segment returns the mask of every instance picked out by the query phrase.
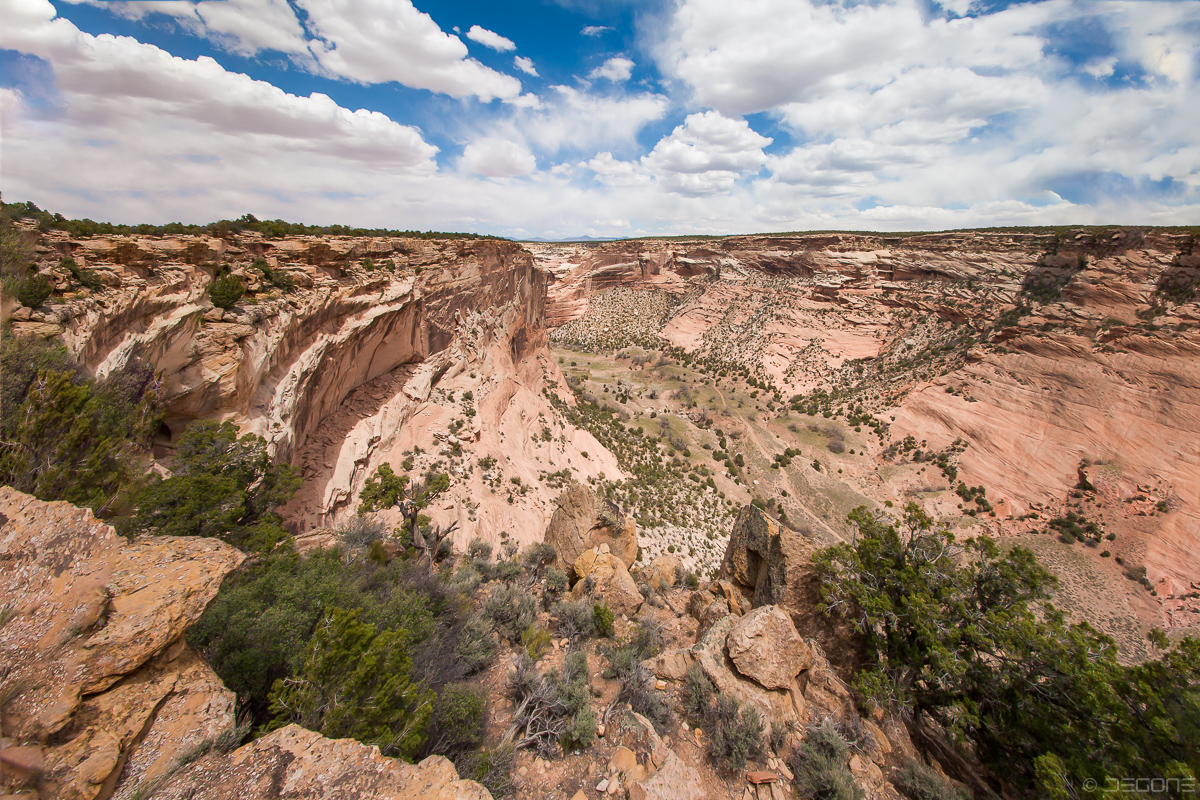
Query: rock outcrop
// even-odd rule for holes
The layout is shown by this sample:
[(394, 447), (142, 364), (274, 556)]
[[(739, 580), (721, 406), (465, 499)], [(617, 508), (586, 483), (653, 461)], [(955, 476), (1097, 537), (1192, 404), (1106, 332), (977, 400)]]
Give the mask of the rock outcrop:
[(36, 788), (44, 798), (105, 799), (166, 773), (183, 754), (229, 733), (235, 725), (235, 699), (206, 664), (187, 648), (182, 636), (216, 594), (223, 577), (243, 561), (241, 553), (216, 540), (161, 537), (129, 543), (88, 511), (63, 503), (48, 503), (0, 486), (0, 594), (9, 617), (0, 629), (0, 692), (7, 697), (3, 709), (4, 739), (0, 739), (0, 762), (20, 761), (36, 769), (7, 771), (4, 779), (10, 789)]
[(753, 607), (768, 605), (776, 606), (787, 612), (799, 636), (816, 640), (840, 668), (852, 670), (861, 663), (863, 652), (863, 639), (850, 624), (825, 615), (820, 592), (821, 582), (812, 565), (812, 555), (815, 551), (814, 543), (801, 532), (784, 527), (755, 506), (747, 505), (741, 510), (731, 532), (721, 570)]
[(611, 553), (607, 544), (602, 544), (581, 554), (574, 562), (573, 572), (578, 578), (571, 592), (573, 598), (579, 599), (593, 595), (602, 597), (615, 612), (632, 617), (642, 605), (643, 598), (622, 560)]
[(663, 763), (654, 774), (646, 778), (632, 782), (629, 787), (629, 800), (704, 800), (710, 796), (708, 790), (696, 769), (685, 764), (674, 751), (669, 751)]
[(648, 584), (654, 589), (674, 586), (679, 582), (678, 577), (683, 571), (682, 562), (678, 557), (671, 555), (665, 555), (654, 559), (649, 566), (641, 570), (639, 580)]
[(387, 798), (391, 800), (490, 800), (491, 794), (476, 782), (460, 780), (451, 761), (435, 755), (415, 765), (381, 756), (378, 749), (350, 740), (331, 740), (295, 725), (288, 725), (231, 753), (205, 756), (163, 784), (153, 796), (167, 800), (241, 800), (245, 798), (278, 799), (362, 800), (366, 798)]
[(797, 632), (789, 616), (777, 606), (761, 606), (739, 618), (730, 630), (727, 640), (728, 653), (739, 673), (768, 689), (789, 689), (798, 673), (812, 665), (814, 655)]
[(616, 504), (597, 496), (589, 487), (576, 483), (563, 490), (556, 503), (556, 507), (545, 533), (545, 541), (554, 546), (557, 554), (556, 565), (568, 573), (568, 577), (579, 577), (572, 572), (575, 562), (584, 551), (605, 544), (615, 556), (629, 566), (636, 561), (638, 550), (636, 522), (625, 515)]
[(754, 681), (743, 678), (729, 657), (727, 643), (730, 632), (738, 621), (738, 617), (728, 616), (714, 624), (689, 651), (690, 657), (697, 663), (716, 690), (755, 708), (761, 716), (768, 733), (775, 725), (792, 723), (797, 724), (806, 721), (806, 705), (800, 685), (793, 678), (783, 690), (766, 689)]
[(741, 588), (748, 591), (753, 605), (782, 605), (792, 608), (798, 605), (803, 573), (815, 548), (802, 536), (790, 531), (784, 536), (778, 523), (754, 505), (747, 505), (741, 510), (731, 531), (721, 572), (728, 576)]

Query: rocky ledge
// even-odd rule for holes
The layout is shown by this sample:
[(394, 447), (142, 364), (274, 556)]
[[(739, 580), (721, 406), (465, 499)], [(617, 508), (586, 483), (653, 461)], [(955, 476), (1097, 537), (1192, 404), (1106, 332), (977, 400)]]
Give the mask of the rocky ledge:
[(100, 800), (149, 797), (301, 797), (486, 798), (489, 794), (475, 783), (460, 782), (448, 761), (432, 758), (416, 767), (381, 757), (377, 749), (289, 727), (228, 753), (245, 731), (238, 731), (235, 696), (182, 637), (216, 594), (224, 577), (243, 561), (243, 554), (213, 539), (159, 537), (129, 542), (87, 511), (62, 502), (48, 503), (0, 486), (0, 728), (0, 795), (27, 799)]

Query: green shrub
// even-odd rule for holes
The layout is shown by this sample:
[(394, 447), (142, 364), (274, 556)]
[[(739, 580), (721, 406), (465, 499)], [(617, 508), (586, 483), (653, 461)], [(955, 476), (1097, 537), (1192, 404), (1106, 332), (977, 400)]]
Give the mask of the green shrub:
[(601, 603), (597, 603), (593, 605), (593, 623), (598, 634), (602, 636), (611, 638), (615, 631), (615, 615), (613, 611), (607, 604)]
[(465, 602), (423, 562), (394, 559), (384, 566), (365, 558), (347, 563), (340, 549), (318, 550), (303, 556), (282, 549), (247, 564), (227, 577), (214, 600), (187, 633), (188, 643), (201, 652), (226, 685), (238, 695), (239, 702), (260, 726), (269, 720), (268, 695), (276, 680), (292, 678), (299, 672), (318, 624), (331, 608), (360, 609), (360, 621), (374, 625), (377, 631), (406, 631), (406, 648), (413, 661), (412, 678), (436, 690), (442, 685), (458, 681), (490, 664), (494, 656), (491, 624), (477, 615), (460, 616)]
[(547, 591), (554, 594), (558, 594), (562, 592), (567, 588), (568, 582), (566, 574), (562, 571), (552, 566), (547, 569), (545, 577)]
[(398, 505), (410, 480), (407, 475), (397, 475), (389, 463), (379, 464), (374, 474), (366, 480), (360, 493), (360, 503), (358, 511), (359, 515), (382, 509), (387, 509)]
[(522, 572), (522, 567), (520, 563), (516, 561), (502, 561), (495, 564), (491, 572), (491, 577), (507, 584), (511, 583), (521, 576)]
[(551, 636), (549, 632), (535, 624), (531, 624), (521, 635), (521, 645), (530, 658), (535, 661), (539, 660), (549, 648), (551, 643)]
[(478, 537), (474, 537), (468, 545), (467, 554), (470, 559), (475, 560), (477, 559), (490, 560), (493, 548), (491, 544)]
[(359, 621), (360, 612), (334, 608), (320, 621), (306, 649), (303, 665), (294, 677), (276, 680), (269, 695), (273, 728), (292, 722), (331, 738), (350, 738), (379, 747), (382, 754), (412, 760), (424, 737), (424, 728), (433, 706), (434, 692), (410, 680), (411, 660), (406, 645), (406, 633), (400, 629), (377, 632), (374, 625)]
[(808, 751), (821, 753), (838, 762), (845, 762), (849, 756), (849, 744), (839, 731), (836, 724), (830, 719), (826, 718), (819, 724), (810, 727), (806, 735), (805, 746)]
[(709, 710), (707, 725), (709, 736), (709, 755), (718, 766), (729, 772), (736, 772), (744, 768), (748, 758), (761, 752), (764, 728), (760, 715), (752, 706), (742, 705), (733, 697), (720, 692)]
[(80, 268), (74, 259), (67, 258), (60, 261), (59, 267), (68, 270), (71, 275), (73, 280), (85, 288), (93, 292), (102, 290), (104, 285), (100, 278), (93, 270), (85, 268)]
[(473, 675), (492, 663), (495, 657), (496, 649), (492, 635), (495, 629), (494, 624), (485, 614), (477, 612), (468, 616), (457, 633), (454, 654), (461, 666), (464, 675)]
[(704, 721), (707, 715), (710, 701), (716, 691), (709, 680), (704, 674), (699, 664), (693, 662), (689, 665), (685, 674), (684, 704), (684, 711), (690, 722), (694, 724), (699, 724)]
[(910, 758), (902, 765), (893, 778), (893, 784), (910, 800), (970, 800), (970, 794), (963, 788), (953, 786), (949, 781), (931, 767), (920, 761)]
[(558, 620), (556, 630), (562, 635), (574, 641), (590, 638), (596, 634), (594, 608), (586, 599), (577, 601), (566, 601), (558, 603), (554, 606), (552, 613)]
[(514, 743), (517, 748), (534, 747), (543, 755), (550, 756), (558, 746), (565, 750), (588, 747), (594, 739), (597, 718), (590, 706), (591, 693), (588, 681), (587, 655), (581, 651), (574, 651), (566, 655), (560, 674), (544, 676), (538, 673), (532, 661), (523, 654), (509, 678), (509, 685), (516, 707), (513, 717), (513, 725), (522, 738)]
[(534, 576), (539, 575), (543, 569), (554, 562), (557, 556), (556, 550), (551, 544), (543, 542), (530, 545), (522, 555), (522, 561)]
[[(1115, 642), (1086, 623), (1069, 623), (1061, 612), (1046, 603), (1056, 582), (1027, 549), (1016, 546), (1002, 550), (985, 535), (957, 542), (949, 530), (938, 527), (915, 503), (908, 504), (901, 524), (860, 506), (849, 517), (859, 527), (854, 545), (843, 544), (817, 552), (813, 562), (824, 579), (822, 597), (827, 607), (838, 607), (865, 635), (873, 664), (855, 682), (863, 695), (909, 708), (917, 718), (927, 716), (973, 745), (982, 762), (1012, 786), (1014, 794), (1037, 796), (1055, 773), (1072, 786), (1090, 782), (1101, 785), (1110, 777), (1137, 774), (1148, 780), (1200, 774), (1200, 751), (1186, 744), (1200, 728), (1200, 640), (1185, 637), (1159, 659), (1128, 665), (1120, 663)], [(1065, 533), (1087, 521), (1064, 518)], [(1144, 580), (1141, 571), (1131, 571), (1130, 579)]]
[(497, 588), (484, 604), (484, 613), (491, 621), (501, 636), (512, 641), (517, 641), (532, 623), (536, 615), (536, 606), (532, 597), (509, 584), (503, 584)]
[(47, 277), (40, 273), (15, 281), (14, 294), (19, 303), (26, 308), (36, 309), (42, 305), (50, 296), (52, 292), (52, 287)]
[(156, 480), (137, 496), (137, 512), (127, 525), (133, 530), (175, 536), (202, 536), (222, 539), (244, 550), (267, 551), (288, 536), (275, 509), (290, 500), (302, 482), (298, 473), (291, 465), (274, 463), (264, 439), (251, 433), (238, 437), (236, 426), (229, 422), (200, 421), (190, 425), (179, 438), (171, 477)]
[(605, 677), (618, 679), (619, 685), (618, 695), (613, 701), (618, 703), (627, 702), (634, 711), (648, 718), (662, 734), (671, 726), (672, 716), (662, 695), (653, 689), (654, 675), (642, 664), (645, 660), (658, 654), (662, 649), (664, 638), (661, 622), (646, 619), (635, 627), (630, 638), (619, 646), (613, 647), (607, 652), (610, 665)]
[(295, 282), (291, 275), (285, 271), (271, 268), (266, 260), (262, 258), (257, 258), (251, 263), (250, 267), (260, 272), (264, 278), (268, 283), (286, 293), (293, 291), (296, 287)]
[(837, 726), (827, 717), (821, 724), (810, 727), (805, 741), (789, 760), (789, 766), (795, 776), (794, 785), (801, 796), (826, 800), (860, 800), (863, 796), (862, 790), (857, 787), (846, 764), (850, 747), (837, 731)]
[(510, 744), (493, 749), (484, 749), (463, 755), (454, 760), (458, 774), (464, 779), (474, 780), (484, 786), (494, 798), (511, 797), (516, 789), (511, 775), (515, 767), (515, 750)]
[(482, 744), (485, 732), (487, 692), (483, 688), (464, 683), (452, 683), (443, 687), (434, 704), (427, 726), (427, 738), (421, 750), (423, 756), (438, 754), (454, 760), (459, 754), (476, 749)]
[(139, 452), (147, 450), (162, 420), (161, 384), (152, 371), (134, 362), (98, 382), (85, 378), (61, 348), (4, 333), (0, 335), (0, 432), (6, 445), (0, 448), (0, 482), (47, 501), (62, 500), (91, 508), (98, 516), (107, 517), (126, 512), (129, 499), (146, 479), (144, 469), (136, 460)]
[(598, 719), (595, 711), (589, 707), (580, 710), (569, 719), (565, 726), (560, 743), (564, 752), (571, 750), (579, 750), (588, 748), (595, 739)]
[(241, 299), (245, 292), (245, 288), (240, 278), (232, 274), (227, 274), (215, 279), (210, 286), (209, 293), (214, 306), (223, 309), (231, 308)]

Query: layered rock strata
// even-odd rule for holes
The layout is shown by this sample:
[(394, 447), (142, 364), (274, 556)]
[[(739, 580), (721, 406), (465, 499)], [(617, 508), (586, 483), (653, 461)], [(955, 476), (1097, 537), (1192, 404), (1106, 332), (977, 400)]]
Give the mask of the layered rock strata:
[[(38, 237), (39, 265), (63, 295), (33, 311), (5, 304), (5, 315), (17, 333), (60, 337), (87, 368), (102, 378), (138, 360), (163, 374), (167, 417), (155, 453), (169, 467), (172, 443), (187, 424), (201, 418), (231, 419), (244, 431), (262, 435), (278, 457), (300, 468), (306, 484), (284, 514), (296, 532), (332, 525), (355, 510), (359, 488), (382, 463), (399, 464), (415, 453), (417, 475), (436, 464), (444, 449), (449, 452), (453, 489), (430, 514), (439, 525), (456, 524), (460, 547), (477, 535), (498, 544), (501, 532), (522, 544), (540, 539), (558, 490), (541, 485), (540, 474), (564, 471), (579, 481), (620, 473), (614, 459), (589, 435), (563, 424), (544, 393), (564, 393), (556, 366), (548, 356), (544, 318), (547, 275), (518, 244), (495, 240), (443, 240), (304, 236), (275, 239), (245, 233), (219, 239), (195, 236), (70, 238), (51, 231)], [(237, 275), (248, 293), (230, 309), (214, 308), (207, 291), (217, 274)], [(64, 257), (99, 276), (105, 288), (74, 291)], [(491, 490), (515, 476), (524, 488), (512, 500)]]
[[(1194, 232), (1168, 229), (1091, 229), (1039, 232), (959, 232), (899, 237), (835, 234), (688, 240), (644, 240), (574, 245), (527, 245), (552, 274), (547, 313), (563, 346), (609, 354), (626, 347), (680, 347), (708, 363), (708, 374), (744, 367), (779, 391), (785, 406), (793, 396), (838, 391), (843, 416), (857, 404), (889, 429), (887, 439), (876, 441), (862, 424), (817, 420), (813, 429), (845, 435), (852, 452), (837, 456), (818, 450), (813, 468), (755, 476), (764, 498), (788, 493), (787, 517), (822, 543), (850, 536), (844, 514), (852, 504), (899, 507), (916, 498), (938, 516), (969, 531), (1005, 536), (1044, 530), (1046, 521), (1078, 509), (1079, 465), (1085, 465), (1096, 489), (1094, 507), (1081, 509), (1116, 537), (1100, 546), (1134, 570), (1143, 566), (1155, 595), (1110, 591), (1103, 603), (1147, 626), (1186, 627), (1200, 622), (1200, 607), (1190, 600), (1200, 586), (1200, 336), (1200, 252)], [(718, 414), (715, 427), (744, 431), (768, 458), (789, 436), (723, 416), (719, 397), (714, 405), (681, 415)], [(957, 447), (954, 480), (886, 449), (909, 438), (924, 456)], [(992, 509), (967, 518), (955, 482), (986, 488)], [(1125, 580), (1119, 568), (1106, 569), (1115, 588)], [(1080, 582), (1064, 574), (1064, 592)], [(1137, 650), (1136, 634), (1121, 643)]]

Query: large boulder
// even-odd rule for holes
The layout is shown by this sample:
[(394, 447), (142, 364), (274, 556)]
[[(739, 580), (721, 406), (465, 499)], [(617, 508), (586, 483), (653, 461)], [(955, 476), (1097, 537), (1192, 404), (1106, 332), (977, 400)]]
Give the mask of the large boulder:
[(668, 752), (660, 768), (649, 777), (633, 782), (629, 787), (629, 800), (705, 800), (711, 796), (704, 783), (699, 771), (689, 766), (673, 751)]
[(545, 541), (555, 547), (557, 555), (556, 566), (568, 573), (569, 577), (577, 577), (571, 573), (576, 559), (587, 550), (603, 544), (608, 545), (612, 553), (627, 565), (634, 564), (638, 553), (636, 523), (624, 514), (614, 503), (598, 497), (589, 487), (576, 483), (562, 491), (545, 534)]
[(732, 529), (722, 565), (722, 574), (728, 576), (742, 589), (750, 594), (752, 606), (771, 605), (795, 606), (803, 571), (811, 565), (812, 544), (799, 533), (781, 530), (780, 524), (754, 505), (746, 505), (739, 514)]
[[(0, 763), (19, 759), (36, 765), (37, 779), (48, 796), (87, 800), (112, 793), (124, 773), (153, 777), (172, 767), (183, 754), (231, 730), (235, 724), (235, 697), (204, 662), (185, 646), (182, 636), (215, 595), (225, 575), (241, 563), (243, 554), (216, 540), (193, 538), (153, 538), (131, 544), (87, 511), (62, 502), (46, 503), (7, 487), (0, 488), (0, 605), (11, 609), (0, 639), (0, 685), (18, 688), (5, 707), (5, 731), (28, 747), (13, 749), (10, 741), (0, 739)], [(0, 776), (0, 795), (25, 788), (35, 776), (11, 769)]]
[(607, 544), (602, 544), (581, 554), (573, 564), (573, 571), (579, 578), (571, 592), (573, 598), (578, 599), (592, 595), (597, 595), (603, 598), (614, 611), (630, 616), (636, 613), (643, 603), (643, 598), (636, 584), (629, 574), (625, 563), (611, 552)]
[(758, 607), (736, 621), (727, 638), (728, 653), (739, 673), (768, 689), (790, 689), (797, 674), (813, 664), (813, 654), (797, 632), (789, 616), (776, 605)]
[(162, 800), (236, 800), (247, 798), (303, 800), (359, 800), (363, 798), (387, 798), (391, 800), (491, 800), (490, 792), (476, 782), (460, 780), (451, 761), (434, 755), (415, 765), (381, 756), (378, 748), (347, 739), (332, 740), (295, 725), (288, 725), (230, 753), (204, 756), (164, 784), (153, 796)]
[(678, 581), (677, 576), (682, 570), (682, 561), (675, 555), (663, 555), (654, 559), (652, 563), (641, 571), (639, 578), (653, 589), (658, 590), (664, 587), (669, 588), (675, 586)]
[(693, 661), (698, 665), (717, 691), (733, 697), (741, 703), (753, 706), (761, 715), (768, 734), (776, 723), (800, 723), (805, 720), (807, 707), (798, 682), (793, 680), (785, 690), (769, 690), (743, 677), (735, 667), (728, 655), (726, 645), (730, 632), (739, 618), (730, 615), (717, 622), (687, 651)]

